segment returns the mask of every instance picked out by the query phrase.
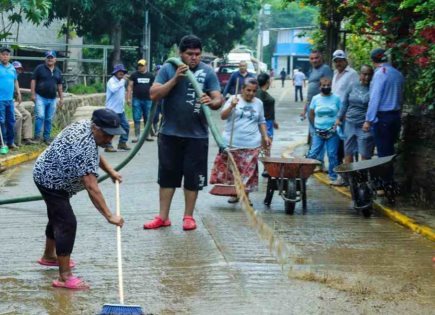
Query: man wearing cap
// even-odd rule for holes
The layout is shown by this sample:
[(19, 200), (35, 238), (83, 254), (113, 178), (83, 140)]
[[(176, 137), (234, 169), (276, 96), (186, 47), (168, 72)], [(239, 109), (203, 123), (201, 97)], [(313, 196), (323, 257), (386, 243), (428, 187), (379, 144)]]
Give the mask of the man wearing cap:
[(76, 218), (70, 203), (70, 198), (82, 189), (86, 189), (91, 200), (94, 205), (110, 224), (122, 226), (124, 221), (122, 217), (112, 214), (105, 201), (97, 181), (99, 167), (107, 173), (113, 181), (122, 181), (121, 175), (112, 168), (104, 157), (99, 155), (98, 146), (105, 147), (112, 139), (114, 135), (121, 135), (126, 133), (120, 126), (120, 121), (118, 115), (109, 109), (99, 109), (93, 112), (92, 120), (85, 120), (74, 123), (65, 128), (54, 140), (52, 144), (38, 157), (33, 170), (33, 179), (47, 206), (48, 223), (45, 230), (46, 242), (44, 253), (37, 263), (46, 266), (59, 266), (59, 278), (51, 283), (55, 287), (60, 287), (68, 289), (85, 289), (90, 288), (84, 281), (72, 275), (71, 269), (76, 263), (69, 259), (74, 246), (77, 224)]
[[(370, 96), (368, 109), (362, 130), (369, 131), (373, 126), (374, 138), (377, 151), (379, 157), (389, 156), (395, 153), (394, 145), (399, 136), (401, 125), (401, 107), (403, 103), (403, 97), (404, 77), (400, 72), (387, 62), (387, 56), (384, 49), (378, 48), (372, 50), (370, 56), (375, 68), (375, 72), (370, 85)], [(384, 182), (392, 182), (393, 178), (393, 170), (392, 167), (389, 173), (384, 179)]]
[[(177, 187), (183, 182), (185, 202), (183, 225), (183, 230), (192, 230), (196, 228), (196, 223), (193, 217), (194, 210), (199, 191), (207, 184), (208, 159), (208, 128), (207, 121), (201, 108), (201, 103), (215, 110), (221, 107), (223, 100), (218, 79), (213, 69), (201, 62), (202, 46), (201, 40), (194, 35), (187, 35), (182, 38), (179, 45), (179, 55), (184, 64), (176, 67), (168, 63), (162, 66), (150, 91), (151, 98), (154, 102), (164, 98), (163, 108), (163, 120), (158, 139), (158, 154), (159, 162), (158, 177), (160, 201), (160, 208), (159, 215), (153, 220), (144, 224), (144, 229), (153, 229), (170, 226), (169, 212), (173, 196)], [(204, 92), (203, 96), (198, 96), (191, 83), (186, 76), (186, 71), (190, 69)]]
[(56, 52), (52, 50), (45, 52), (46, 57), (44, 64), (38, 65), (34, 70), (31, 81), (31, 96), (32, 100), (35, 104), (35, 129), (34, 140), (39, 142), (41, 139), (41, 133), (43, 129), (42, 139), (48, 146), (51, 142), (51, 138), (52, 120), (55, 114), (57, 101), (56, 98), (56, 92), (58, 93), (59, 99), (59, 106), (63, 106), (62, 73), (58, 67), (56, 67)]
[[(140, 134), (140, 121), (143, 116), (144, 125), (145, 125), (151, 108), (152, 103), (149, 92), (150, 88), (154, 81), (154, 76), (151, 72), (147, 71), (147, 66), (146, 60), (142, 59), (137, 62), (137, 69), (129, 78), (128, 88), (127, 95), (127, 100), (128, 104), (132, 104), (135, 137), (132, 141), (132, 143), (138, 142), (138, 138)], [(148, 138), (147, 141), (153, 141), (153, 138)]]
[[(120, 120), (121, 127), (124, 129), (125, 133), (121, 135), (118, 144), (118, 150), (130, 150), (130, 147), (127, 146), (128, 137), (130, 128), (128, 121), (125, 114), (125, 110), (126, 80), (125, 76), (127, 72), (123, 64), (116, 64), (112, 72), (112, 76), (107, 83), (106, 94), (106, 108), (113, 110), (118, 116)], [(110, 142), (105, 149), (106, 152), (115, 152), (117, 151)]]
[(6, 47), (2, 47), (0, 50), (0, 121), (2, 136), (5, 143), (0, 145), (7, 145), (11, 149), (16, 149), (17, 147), (14, 142), (15, 115), (14, 102), (14, 90), (17, 94), (17, 100), (19, 105), (22, 101), (18, 83), (16, 70), (13, 65), (9, 63), (10, 57), (10, 49)]
[(332, 58), (335, 68), (334, 75), (332, 81), (332, 92), (336, 95), (340, 97), (341, 101), (343, 101), (343, 98), (348, 88), (355, 83), (359, 82), (359, 77), (357, 72), (352, 68), (348, 64), (347, 57), (346, 53), (342, 50), (336, 50), (333, 54)]
[[(28, 145), (35, 144), (35, 142), (31, 140), (33, 131), (32, 116), (29, 111), (27, 111), (23, 104), (17, 103), (15, 107), (15, 117), (16, 121), (15, 128), (15, 141), (16, 145), (20, 146), (21, 144)], [(18, 61), (14, 61), (12, 64), (16, 70), (18, 77), (24, 70), (22, 64)]]

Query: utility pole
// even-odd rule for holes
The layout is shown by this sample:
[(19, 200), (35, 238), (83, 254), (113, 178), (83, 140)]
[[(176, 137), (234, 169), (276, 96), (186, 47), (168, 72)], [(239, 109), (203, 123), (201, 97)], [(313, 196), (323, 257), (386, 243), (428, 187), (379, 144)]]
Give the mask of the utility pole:
[(147, 8), (148, 1), (146, 0), (145, 1), (145, 7), (146, 9), (144, 13), (144, 27), (143, 31), (142, 50), (142, 57), (147, 61), (149, 69), (148, 68), (149, 72), (151, 70), (150, 51), (150, 46), (151, 30), (151, 26), (149, 22), (149, 11)]
[[(270, 15), (271, 11), (271, 5), (269, 4), (263, 4), (261, 8), (259, 14), (258, 21), (258, 27), (257, 48), (257, 58), (258, 62), (263, 62), (263, 15)], [(257, 72), (260, 73), (260, 68), (258, 64), (257, 68)]]

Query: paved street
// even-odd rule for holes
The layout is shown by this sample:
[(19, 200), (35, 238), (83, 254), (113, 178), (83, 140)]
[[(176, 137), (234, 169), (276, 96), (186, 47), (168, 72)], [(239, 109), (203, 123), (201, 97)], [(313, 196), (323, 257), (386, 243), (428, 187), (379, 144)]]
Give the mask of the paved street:
[[(435, 244), (376, 213), (372, 218), (366, 219), (354, 212), (350, 201), (332, 189), (311, 178), (308, 183), (308, 213), (302, 216), (299, 204), (293, 217), (285, 214), (283, 202), (276, 193), (270, 209), (263, 205), (265, 180), (261, 181), (261, 190), (251, 196), (256, 211), (289, 249), (288, 258), (282, 266), (269, 250), (268, 244), (262, 239), (239, 205), (229, 205), (224, 197), (212, 196), (205, 191), (200, 194), (196, 212), (198, 230), (185, 232), (181, 228), (184, 203), (182, 192), (177, 190), (171, 210), (172, 227), (144, 232), (141, 225), (156, 214), (158, 209), (157, 160), (156, 141), (145, 143), (138, 155), (122, 170), (124, 182), (121, 186), (122, 212), (126, 221), (122, 234), (123, 240), (125, 300), (127, 304), (140, 304), (147, 313), (160, 314), (431, 314), (435, 308), (435, 266), (430, 260), (435, 254)], [(83, 293), (51, 288), (51, 282), (57, 275), (57, 271), (43, 268), (36, 263), (42, 252), (46, 219), (44, 202), (35, 202), (0, 206), (2, 227), (0, 231), (1, 246), (0, 257), (0, 314), (97, 314), (104, 303), (117, 303), (116, 235), (114, 227), (108, 224), (92, 205), (86, 193), (82, 192), (72, 199), (78, 222), (77, 239), (72, 257), (78, 263), (74, 272), (90, 283), (92, 289)], [(271, 92), (277, 101), (276, 117), (281, 127), (276, 133), (272, 155), (279, 156), (290, 147), (306, 140), (306, 123), (297, 119), (303, 103), (294, 103), (289, 80), (282, 89), (276, 80)], [(37, 194), (31, 178), (32, 162), (4, 173), (1, 178), (0, 199)], [(110, 206), (114, 210), (114, 185), (107, 180), (101, 186)], [(128, 153), (116, 153), (108, 156), (111, 163), (118, 164)], [(210, 168), (217, 151), (216, 145), (210, 140)]]

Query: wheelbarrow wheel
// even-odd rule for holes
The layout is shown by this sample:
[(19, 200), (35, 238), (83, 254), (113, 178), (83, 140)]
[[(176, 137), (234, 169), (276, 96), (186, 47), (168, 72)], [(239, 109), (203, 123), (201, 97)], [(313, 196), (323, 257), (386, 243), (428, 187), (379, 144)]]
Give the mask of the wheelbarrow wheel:
[[(287, 188), (285, 196), (287, 199), (291, 199), (295, 200), (297, 197), (297, 193), (296, 180), (294, 179), (288, 179), (287, 182)], [(292, 201), (285, 200), (285, 210), (286, 214), (293, 215), (294, 213), (295, 206), (296, 202)]]
[(369, 207), (363, 208), (362, 211), (364, 217), (366, 218), (370, 218), (372, 214), (372, 208), (371, 206)]

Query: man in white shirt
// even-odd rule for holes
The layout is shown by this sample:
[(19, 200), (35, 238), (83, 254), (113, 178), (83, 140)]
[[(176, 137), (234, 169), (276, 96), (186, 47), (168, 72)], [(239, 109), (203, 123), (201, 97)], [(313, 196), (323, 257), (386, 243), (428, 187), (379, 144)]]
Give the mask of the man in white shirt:
[(305, 74), (297, 69), (295, 69), (295, 72), (293, 78), (293, 86), (295, 86), (295, 102), (298, 102), (298, 92), (302, 103), (303, 101), (303, 87), (305, 87), (305, 81), (306, 79)]
[[(337, 50), (333, 53), (333, 57), (332, 59), (335, 67), (334, 74), (332, 82), (332, 90), (333, 94), (338, 96), (342, 103), (347, 90), (355, 83), (359, 82), (359, 76), (357, 72), (352, 68), (348, 64), (347, 57), (346, 53), (342, 50)], [(345, 135), (341, 131), (340, 136), (339, 146), (337, 154), (338, 163), (341, 164), (344, 158), (344, 145)], [(344, 184), (343, 178), (339, 176), (333, 185), (340, 186)], [(340, 128), (344, 129), (344, 123)]]
[[(120, 136), (118, 146), (118, 150), (130, 150), (130, 147), (127, 146), (128, 137), (129, 133), (129, 124), (125, 114), (126, 83), (126, 75), (127, 71), (122, 64), (116, 64), (112, 73), (112, 76), (107, 83), (106, 96), (106, 108), (113, 110), (119, 117), (121, 122), (121, 127), (125, 130), (126, 134)], [(105, 151), (108, 152), (116, 152), (116, 150), (111, 143), (106, 146)]]
[(348, 64), (347, 57), (346, 53), (342, 50), (337, 50), (333, 53), (333, 57), (332, 59), (335, 67), (334, 74), (332, 82), (332, 93), (340, 97), (341, 101), (346, 91), (349, 87), (355, 83), (359, 82), (359, 76), (357, 72), (352, 68)]

